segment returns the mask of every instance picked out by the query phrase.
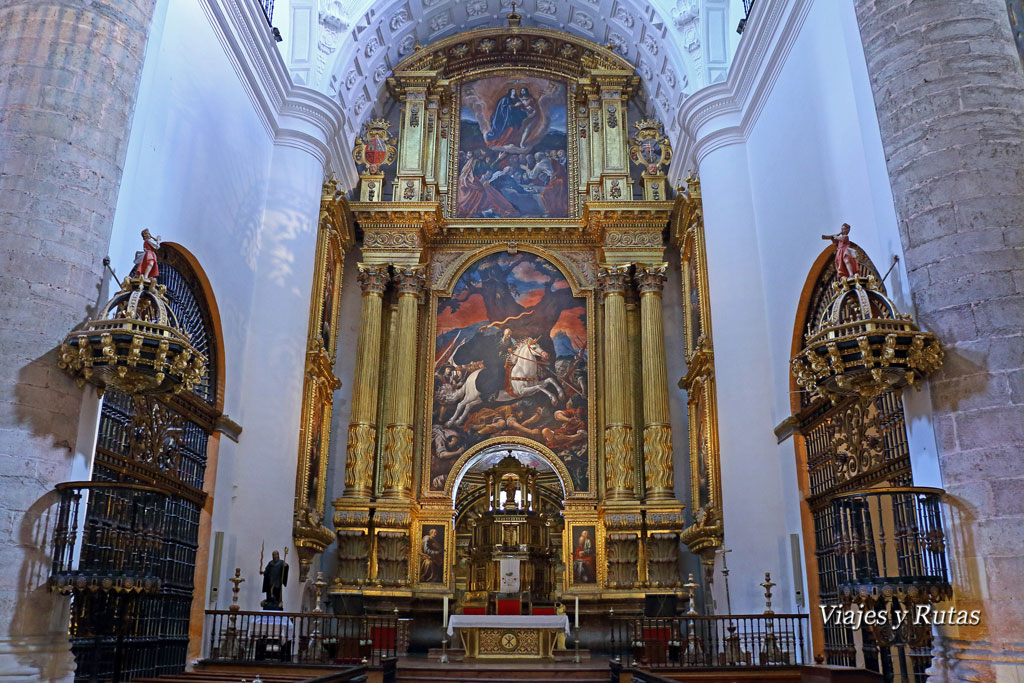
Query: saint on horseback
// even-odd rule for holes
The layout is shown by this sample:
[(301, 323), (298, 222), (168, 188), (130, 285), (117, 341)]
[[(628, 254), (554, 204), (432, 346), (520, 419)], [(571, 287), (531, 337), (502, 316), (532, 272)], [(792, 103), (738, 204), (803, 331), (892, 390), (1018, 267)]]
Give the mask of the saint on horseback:
[(499, 341), (499, 357), (504, 356), (503, 368), (505, 376), (500, 390), (496, 392), (487, 392), (486, 383), (477, 381), (487, 368), (482, 368), (470, 374), (455, 397), (457, 404), (454, 414), (446, 423), (447, 427), (461, 426), (475, 408), (486, 403), (514, 403), (541, 392), (548, 397), (552, 405), (557, 405), (565, 396), (560, 384), (552, 370), (550, 354), (542, 349), (535, 338), (526, 338), (516, 343), (507, 328)]

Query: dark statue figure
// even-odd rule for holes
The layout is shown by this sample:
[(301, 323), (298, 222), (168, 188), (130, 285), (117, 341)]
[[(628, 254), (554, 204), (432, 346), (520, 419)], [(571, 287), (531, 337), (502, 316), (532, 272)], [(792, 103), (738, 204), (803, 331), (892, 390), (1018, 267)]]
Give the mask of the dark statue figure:
[(278, 551), (273, 551), (271, 560), (263, 571), (263, 583), (262, 590), (266, 595), (266, 599), (261, 602), (261, 607), (266, 610), (283, 611), (282, 587), (287, 585), (288, 575), (288, 564), (280, 558)]

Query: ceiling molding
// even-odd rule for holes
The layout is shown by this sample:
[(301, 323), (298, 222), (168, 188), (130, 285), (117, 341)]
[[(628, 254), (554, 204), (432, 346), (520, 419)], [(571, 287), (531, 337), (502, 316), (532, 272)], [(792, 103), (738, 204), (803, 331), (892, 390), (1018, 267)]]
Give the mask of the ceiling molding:
[[(337, 99), (350, 115), (343, 128), (345, 137), (350, 143), (366, 119), (383, 113), (389, 99), (385, 83), (395, 65), (412, 54), (416, 45), (428, 46), (439, 40), (476, 29), (505, 26), (512, 0), (367, 0), (343, 3), (339, 0), (318, 0), (318, 38), (303, 41), (319, 54), (305, 54), (299, 59), (311, 85)], [(646, 114), (658, 116), (673, 139), (682, 131), (676, 114), (685, 97), (706, 83), (700, 23), (701, 0), (517, 0), (516, 11), (522, 15), (523, 26), (557, 30), (603, 45), (609, 45), (634, 67), (645, 84)], [(289, 11), (287, 1), (280, 1), (283, 11)], [(311, 74), (307, 65), (317, 65)]]
[(756, 3), (746, 24), (746, 28), (725, 81), (708, 86), (694, 93), (683, 103), (678, 116), (682, 131), (677, 155), (670, 168), (669, 177), (672, 184), (678, 184), (685, 173), (700, 166), (700, 162), (712, 152), (721, 147), (746, 141), (764, 106), (798, 36), (814, 0), (776, 0)]
[(223, 48), (265, 129), (274, 142), (300, 148), (314, 156), (324, 164), (325, 176), (335, 175), (343, 182), (353, 186), (357, 178), (356, 168), (347, 149), (343, 150), (339, 142), (349, 117), (336, 100), (314, 89), (294, 84), (259, 6), (248, 0), (199, 0)]

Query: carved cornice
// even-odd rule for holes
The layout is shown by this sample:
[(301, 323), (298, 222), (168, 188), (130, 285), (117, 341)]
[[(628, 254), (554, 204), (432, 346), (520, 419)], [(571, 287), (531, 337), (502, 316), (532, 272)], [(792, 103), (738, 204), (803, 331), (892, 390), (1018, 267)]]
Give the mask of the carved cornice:
[(365, 230), (376, 228), (391, 229), (395, 228), (422, 229), (424, 237), (433, 233), (438, 225), (444, 220), (440, 203), (436, 202), (352, 202), (350, 208), (361, 228)]
[(357, 176), (355, 167), (347, 152), (341, 148), (341, 132), (347, 121), (347, 114), (336, 101), (321, 92), (294, 84), (258, 4), (245, 0), (202, 0), (202, 6), (225, 52), (267, 132), (278, 143), (300, 149), (314, 156), (348, 184), (355, 184)]
[(579, 78), (595, 72), (618, 76), (623, 79), (623, 85), (635, 88), (639, 81), (630, 62), (610, 49), (571, 34), (544, 28), (500, 26), (473, 30), (442, 39), (406, 57), (395, 68), (396, 80), (404, 81), (407, 74), (422, 77), (426, 74), (436, 74), (446, 78), (492, 66), (506, 66), (513, 57), (518, 66), (535, 66), (559, 71)]
[(584, 224), (606, 231), (629, 229), (656, 231), (659, 236), (669, 222), (674, 204), (672, 201), (588, 201), (584, 204), (583, 219)]
[(671, 165), (669, 176), (674, 182), (681, 178), (685, 169), (698, 167), (703, 158), (720, 147), (745, 141), (765, 104), (793, 46), (813, 2), (809, 0), (790, 0), (756, 3), (746, 24), (746, 28), (725, 81), (705, 87), (684, 100), (677, 119), (682, 122), (683, 133), (680, 137), (681, 149)]

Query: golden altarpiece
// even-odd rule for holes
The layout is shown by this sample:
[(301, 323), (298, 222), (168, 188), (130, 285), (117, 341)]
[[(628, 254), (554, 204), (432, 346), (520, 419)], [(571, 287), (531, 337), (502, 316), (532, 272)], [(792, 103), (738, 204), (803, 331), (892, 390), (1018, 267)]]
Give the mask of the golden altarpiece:
[[(593, 607), (638, 610), (645, 594), (683, 592), (679, 562), (684, 505), (676, 498), (662, 309), (665, 236), (686, 233), (669, 224), (682, 220), (690, 195), (669, 200), (664, 172), (672, 151), (657, 121), (627, 122), (627, 107), (640, 85), (631, 64), (606, 48), (560, 32), (521, 26), (513, 13), (507, 27), (470, 31), (419, 49), (396, 66), (387, 86), (401, 113), (397, 124), (372, 120), (356, 142), (355, 159), (363, 169), (356, 202), (325, 193), (325, 216), (362, 236), (358, 278), (362, 296), (345, 461), (345, 492), (333, 502), (338, 562), (328, 593), (383, 598), (382, 608), (449, 596), (459, 605), (485, 601), (494, 594), (516, 592), (549, 604), (568, 594)], [(314, 410), (306, 409), (297, 483), (295, 539), (310, 557), (330, 543), (313, 509), (321, 492), (329, 419), (317, 430)], [(313, 391), (332, 354), (318, 355), (317, 326), (330, 317), (321, 298), (310, 328), (311, 359), (306, 404), (324, 403)], [(352, 242), (343, 229), (332, 248), (339, 258)], [(639, 180), (631, 178), (631, 163), (643, 167)]]

